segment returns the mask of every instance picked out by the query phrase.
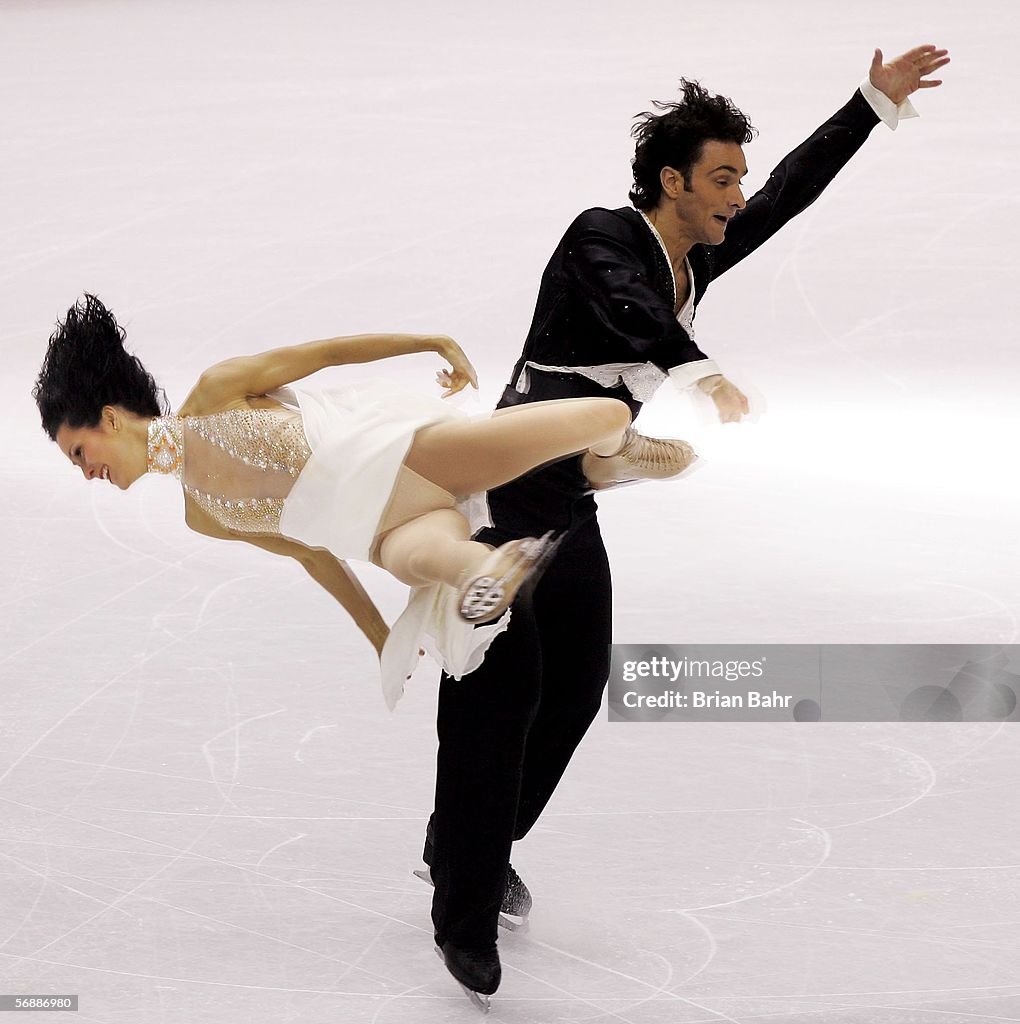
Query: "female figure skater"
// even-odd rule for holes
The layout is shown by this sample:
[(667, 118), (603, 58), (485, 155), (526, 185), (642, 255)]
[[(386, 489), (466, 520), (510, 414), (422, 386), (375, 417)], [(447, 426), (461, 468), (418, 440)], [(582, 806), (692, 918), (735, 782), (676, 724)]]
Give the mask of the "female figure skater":
[(146, 472), (171, 474), (182, 480), (187, 526), (208, 535), (243, 540), (302, 560), (311, 573), (317, 551), (333, 561), (353, 557), (372, 561), (414, 589), (411, 601), (389, 635), (372, 602), (350, 574), (337, 595), (381, 654), (385, 700), (393, 707), (415, 663), (420, 643), (428, 643), (448, 673), (458, 678), (478, 666), (488, 645), (507, 626), (507, 611), (522, 584), (552, 555), (552, 537), (516, 539), (496, 549), (471, 540), (469, 523), (457, 508), (457, 499), (497, 487), (541, 465), (581, 452), (618, 477), (617, 462), (630, 478), (675, 476), (695, 459), (685, 442), (653, 441), (632, 433), (627, 405), (609, 397), (535, 403), (500, 411), (484, 419), (467, 419), (437, 401), (372, 385), (320, 392), (295, 391), (284, 386), (328, 365), (365, 362), (413, 352), (438, 351), (452, 367), (437, 375), (448, 396), (476, 382), (472, 366), (456, 343), (444, 336), (370, 335), (314, 342), (219, 363), (204, 372), (176, 416), (161, 406), (157, 385), (138, 359), (124, 350), (125, 332), (97, 298), (86, 294), (53, 333), (33, 392), (47, 433), (87, 479), (103, 479), (124, 490)]

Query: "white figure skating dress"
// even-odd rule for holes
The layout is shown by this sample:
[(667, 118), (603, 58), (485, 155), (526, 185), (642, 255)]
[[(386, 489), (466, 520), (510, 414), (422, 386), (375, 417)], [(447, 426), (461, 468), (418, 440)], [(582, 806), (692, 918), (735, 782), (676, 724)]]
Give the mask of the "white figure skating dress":
[[(200, 417), (157, 417), (150, 426), (150, 467), (179, 477), (186, 494), (230, 533), (278, 535), (327, 550), (340, 559), (369, 560), (380, 525), (389, 530), (403, 518), (391, 502), (397, 480), (416, 431), (424, 426), (463, 415), (439, 400), (375, 383), (322, 391), (287, 388), (268, 394), (280, 407), (235, 409)], [(479, 666), (491, 641), (509, 625), (509, 611), (492, 624), (474, 627), (459, 618), (454, 588), (439, 584), (412, 590), (407, 607), (392, 627), (381, 658), (383, 692), (387, 705), (393, 709), (417, 661), (419, 647), (425, 647), (452, 677), (459, 679)], [(474, 495), (458, 505), (466, 515), (481, 504)]]

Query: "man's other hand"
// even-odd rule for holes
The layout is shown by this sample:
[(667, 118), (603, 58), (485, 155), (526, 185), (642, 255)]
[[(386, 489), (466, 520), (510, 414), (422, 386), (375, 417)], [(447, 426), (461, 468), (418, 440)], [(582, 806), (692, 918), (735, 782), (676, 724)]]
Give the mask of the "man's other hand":
[(739, 422), (743, 415), (749, 415), (749, 403), (747, 397), (731, 382), (721, 375), (714, 375), (698, 381), (698, 387), (711, 398), (716, 406), (721, 423)]
[(925, 78), (950, 62), (947, 49), (937, 49), (932, 43), (913, 48), (885, 64), (881, 49), (875, 50), (869, 73), (871, 83), (897, 105), (919, 89), (936, 87), (942, 84), (942, 80), (933, 80)]

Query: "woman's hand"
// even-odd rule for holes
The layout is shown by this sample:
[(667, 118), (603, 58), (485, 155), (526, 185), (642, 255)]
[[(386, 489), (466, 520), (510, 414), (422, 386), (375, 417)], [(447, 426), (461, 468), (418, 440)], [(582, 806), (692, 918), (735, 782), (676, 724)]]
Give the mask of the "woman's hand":
[(450, 370), (443, 369), (437, 373), (437, 382), (444, 391), (443, 398), (448, 398), (464, 389), (469, 384), (478, 390), (477, 374), (472, 364), (458, 344), (449, 337), (444, 336), (437, 339), (437, 350), (451, 366)]

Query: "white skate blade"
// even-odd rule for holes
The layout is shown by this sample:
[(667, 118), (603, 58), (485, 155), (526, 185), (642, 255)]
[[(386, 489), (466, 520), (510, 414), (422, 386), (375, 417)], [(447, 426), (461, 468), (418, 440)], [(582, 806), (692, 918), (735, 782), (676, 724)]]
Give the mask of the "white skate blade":
[[(526, 933), (530, 927), (528, 916), (521, 917), (500, 912), (498, 916), (498, 925), (511, 932)], [(431, 877), (430, 868), (412, 870), (412, 874), (434, 889), (434, 883)]]
[(645, 480), (635, 478), (629, 480), (613, 482), (596, 487), (590, 484), (584, 494), (586, 495), (599, 495), (607, 491), (618, 489), (646, 482)]
[(669, 477), (655, 478), (636, 477), (618, 481), (609, 482), (596, 486), (589, 483), (584, 495), (600, 495), (609, 491), (641, 484), (671, 484), (677, 481), (686, 480), (704, 466), (704, 459), (699, 456), (679, 473)]
[[(489, 1014), (491, 1007), (490, 997), (474, 991), (470, 989), (457, 979), (453, 978), (472, 1003), (484, 1014)], [(446, 968), (446, 962), (441, 949), (438, 946), (434, 948), (437, 955)]]
[(498, 914), (498, 925), (508, 931), (523, 934), (529, 931), (530, 927), (529, 920), (527, 916), (520, 917), (501, 912)]
[(458, 981), (457, 983), (468, 998), (482, 1013), (487, 1015), (490, 1011), (491, 1007), (490, 997), (473, 991), (468, 988)]

